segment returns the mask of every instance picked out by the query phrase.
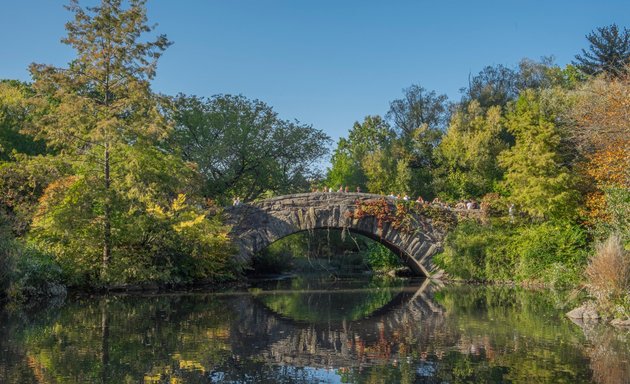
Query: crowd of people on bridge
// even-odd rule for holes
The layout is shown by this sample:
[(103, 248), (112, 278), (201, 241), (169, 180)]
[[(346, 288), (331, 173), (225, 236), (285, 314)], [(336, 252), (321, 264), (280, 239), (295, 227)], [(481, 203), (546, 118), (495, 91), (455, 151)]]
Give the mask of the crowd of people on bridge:
[[(438, 197), (437, 197), (430, 201), (422, 199), (422, 196), (418, 196), (418, 198), (414, 200), (416, 203), (425, 205), (428, 204), (445, 208), (460, 210), (474, 210), (483, 209), (483, 203), (480, 205), (475, 199), (467, 200), (461, 200), (453, 205), (443, 201)], [(349, 193), (351, 189), (349, 186), (340, 185), (339, 188), (327, 187), (319, 188), (317, 187), (312, 189), (311, 193), (331, 193), (335, 192), (340, 193)], [(386, 197), (397, 200), (410, 201), (413, 199), (407, 194), (395, 194), (394, 192), (390, 192)], [(355, 191), (358, 193), (362, 193), (361, 188), (357, 186)]]
[[(450, 204), (441, 200), (438, 196), (431, 201), (423, 199), (423, 196), (418, 196), (414, 201), (419, 204), (437, 206), (450, 209), (461, 210), (484, 210), (484, 203), (479, 204), (476, 200), (472, 199), (468, 200), (461, 200), (454, 204)], [(318, 187), (312, 189), (311, 193), (331, 193), (335, 192), (340, 193), (350, 193), (352, 189), (348, 186), (341, 185), (337, 188), (329, 187), (318, 188)], [(407, 194), (396, 194), (393, 192), (389, 192), (391, 193), (385, 197), (396, 200), (412, 201), (412, 198)], [(238, 206), (242, 204), (241, 198), (237, 196), (233, 200), (233, 206)], [(361, 187), (357, 186), (352, 192), (362, 193)], [(514, 206), (513, 203), (510, 207), (510, 217), (513, 217)]]

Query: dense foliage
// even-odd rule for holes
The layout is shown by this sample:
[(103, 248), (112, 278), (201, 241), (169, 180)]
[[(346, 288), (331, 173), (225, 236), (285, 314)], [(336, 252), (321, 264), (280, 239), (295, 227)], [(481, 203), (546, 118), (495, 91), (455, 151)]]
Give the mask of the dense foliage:
[(250, 100), (242, 96), (218, 95), (207, 99), (180, 95), (174, 99), (175, 109), (173, 116), (175, 126), (171, 137), (176, 151), (180, 151), (184, 160), (195, 163), (203, 181), (203, 193), (206, 198), (219, 199), (225, 196), (237, 196), (245, 200), (252, 200), (266, 193), (283, 194), (309, 189), (309, 180), (317, 176), (316, 161), (327, 152), (328, 138), (324, 133), (310, 126), (280, 119), (270, 106), (258, 100)]
[[(595, 241), (602, 241), (613, 233), (626, 249), (630, 248), (630, 127), (630, 75), (628, 71), (628, 30), (612, 24), (588, 35), (589, 48), (576, 56), (577, 62), (561, 68), (547, 58), (537, 61), (524, 59), (514, 68), (499, 65), (486, 67), (472, 77), (459, 102), (451, 102), (448, 115), (443, 107), (449, 102), (418, 85), (406, 89), (404, 98), (393, 101), (385, 119), (371, 115), (362, 123), (356, 123), (347, 138), (341, 138), (331, 160), (327, 183), (334, 185), (357, 185), (371, 192), (432, 199), (435, 195), (450, 205), (471, 200), (480, 203), (484, 212), (480, 221), (464, 220), (446, 239), (444, 251), (436, 260), (451, 278), (486, 281), (506, 281), (561, 286), (574, 285), (583, 281), (589, 251)], [(367, 137), (377, 137), (376, 132), (383, 133), (373, 146)], [(367, 143), (369, 151), (359, 149)]]
[[(371, 115), (355, 123), (334, 150), (325, 180), (319, 173), (317, 161), (328, 152), (329, 137), (310, 125), (280, 118), (270, 105), (243, 96), (217, 95), (210, 97), (157, 95), (151, 88), (159, 58), (171, 43), (164, 35), (153, 35), (144, 0), (103, 0), (97, 6), (83, 7), (75, 0), (68, 7), (74, 17), (66, 26), (67, 35), (62, 41), (76, 53), (67, 66), (30, 65), (32, 83), (0, 80), (0, 294), (51, 289), (50, 283), (93, 287), (151, 283), (177, 284), (203, 280), (216, 281), (233, 277), (243, 268), (230, 262), (232, 250), (219, 206), (237, 197), (246, 200), (322, 187), (338, 189), (339, 185), (374, 193), (434, 197), (451, 204), (471, 199), (485, 204), (483, 223), (464, 221), (447, 240), (440, 264), (454, 278), (570, 284), (580, 279), (589, 245), (614, 235), (626, 250), (630, 247), (630, 86), (628, 30), (612, 24), (586, 36), (590, 46), (563, 69), (547, 57), (539, 61), (524, 59), (514, 69), (503, 65), (488, 66), (472, 77), (459, 102), (449, 102), (445, 96), (416, 84), (404, 89), (401, 98), (392, 101), (385, 116)], [(356, 261), (383, 268), (392, 263), (384, 249), (374, 246)], [(390, 217), (378, 207), (365, 207), (404, 227), (404, 217)]]
[(97, 5), (84, 7), (73, 0), (67, 8), (75, 17), (66, 25), (67, 36), (61, 41), (72, 48), (76, 55), (65, 68), (33, 63), (30, 68), (32, 83), (0, 81), (0, 294), (21, 298), (63, 290), (63, 285), (90, 287), (153, 284), (178, 284), (202, 281), (215, 282), (235, 277), (243, 267), (234, 263), (227, 228), (221, 221), (221, 209), (216, 202), (226, 202), (236, 195), (249, 199), (262, 195), (302, 190), (316, 171), (312, 165), (327, 149), (328, 136), (310, 126), (280, 119), (267, 104), (240, 96), (221, 95), (209, 99), (181, 96), (172, 98), (154, 93), (151, 88), (159, 58), (171, 43), (164, 35), (151, 36), (154, 28), (148, 22), (145, 0), (104, 0)]

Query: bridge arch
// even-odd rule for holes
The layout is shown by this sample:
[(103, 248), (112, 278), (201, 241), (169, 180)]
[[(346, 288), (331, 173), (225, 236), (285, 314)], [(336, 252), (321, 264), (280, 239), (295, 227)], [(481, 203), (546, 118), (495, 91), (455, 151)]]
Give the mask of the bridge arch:
[[(253, 255), (280, 239), (295, 233), (319, 229), (339, 229), (361, 234), (383, 244), (400, 256), (413, 272), (421, 276), (436, 277), (442, 273), (434, 264), (432, 258), (441, 248), (446, 229), (432, 218), (425, 214), (414, 212), (408, 213), (413, 224), (404, 230), (395, 226), (390, 222), (379, 222), (378, 218), (370, 214), (356, 215), (357, 210), (363, 205), (373, 203), (386, 204), (391, 212), (396, 212), (396, 200), (378, 195), (359, 193), (325, 193), (324, 192), (287, 195), (240, 205), (225, 209), (226, 223), (231, 226), (230, 236), (237, 249), (237, 260), (250, 265)], [(455, 219), (455, 215), (447, 209), (434, 208), (443, 211), (440, 216)]]

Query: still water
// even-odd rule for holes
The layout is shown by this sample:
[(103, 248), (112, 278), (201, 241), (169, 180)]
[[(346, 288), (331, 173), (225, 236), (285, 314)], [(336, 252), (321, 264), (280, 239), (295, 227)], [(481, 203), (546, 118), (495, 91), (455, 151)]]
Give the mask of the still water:
[(616, 331), (609, 327), (593, 326), (584, 330), (562, 316), (571, 304), (563, 294), (504, 287), (436, 286), (428, 282), (374, 278), (340, 280), (297, 277), (290, 279), (254, 282), (250, 287), (221, 293), (196, 293), (76, 298), (35, 310), (6, 310), (0, 313), (0, 383), (419, 383), (630, 383), (630, 334), (626, 331)]

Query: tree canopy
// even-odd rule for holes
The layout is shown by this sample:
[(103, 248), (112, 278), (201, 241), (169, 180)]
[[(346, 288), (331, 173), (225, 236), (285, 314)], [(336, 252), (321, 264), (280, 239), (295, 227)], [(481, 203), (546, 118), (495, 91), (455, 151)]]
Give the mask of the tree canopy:
[(581, 54), (576, 55), (574, 63), (580, 70), (589, 75), (607, 74), (614, 77), (622, 76), (628, 72), (628, 66), (630, 63), (630, 30), (624, 27), (620, 29), (615, 23), (608, 26), (600, 27), (585, 36), (589, 43), (589, 49), (582, 49)]
[(215, 199), (227, 196), (238, 196), (246, 200), (252, 200), (266, 193), (277, 194), (301, 191), (309, 187), (310, 180), (318, 175), (316, 163), (320, 157), (327, 153), (330, 139), (327, 135), (311, 126), (294, 121), (280, 119), (272, 107), (259, 100), (251, 100), (243, 96), (219, 95), (205, 99), (193, 96), (180, 95), (175, 98), (173, 118), (175, 126), (172, 136), (173, 149), (181, 153), (184, 160), (194, 163), (204, 179), (204, 193), (206, 197)]

